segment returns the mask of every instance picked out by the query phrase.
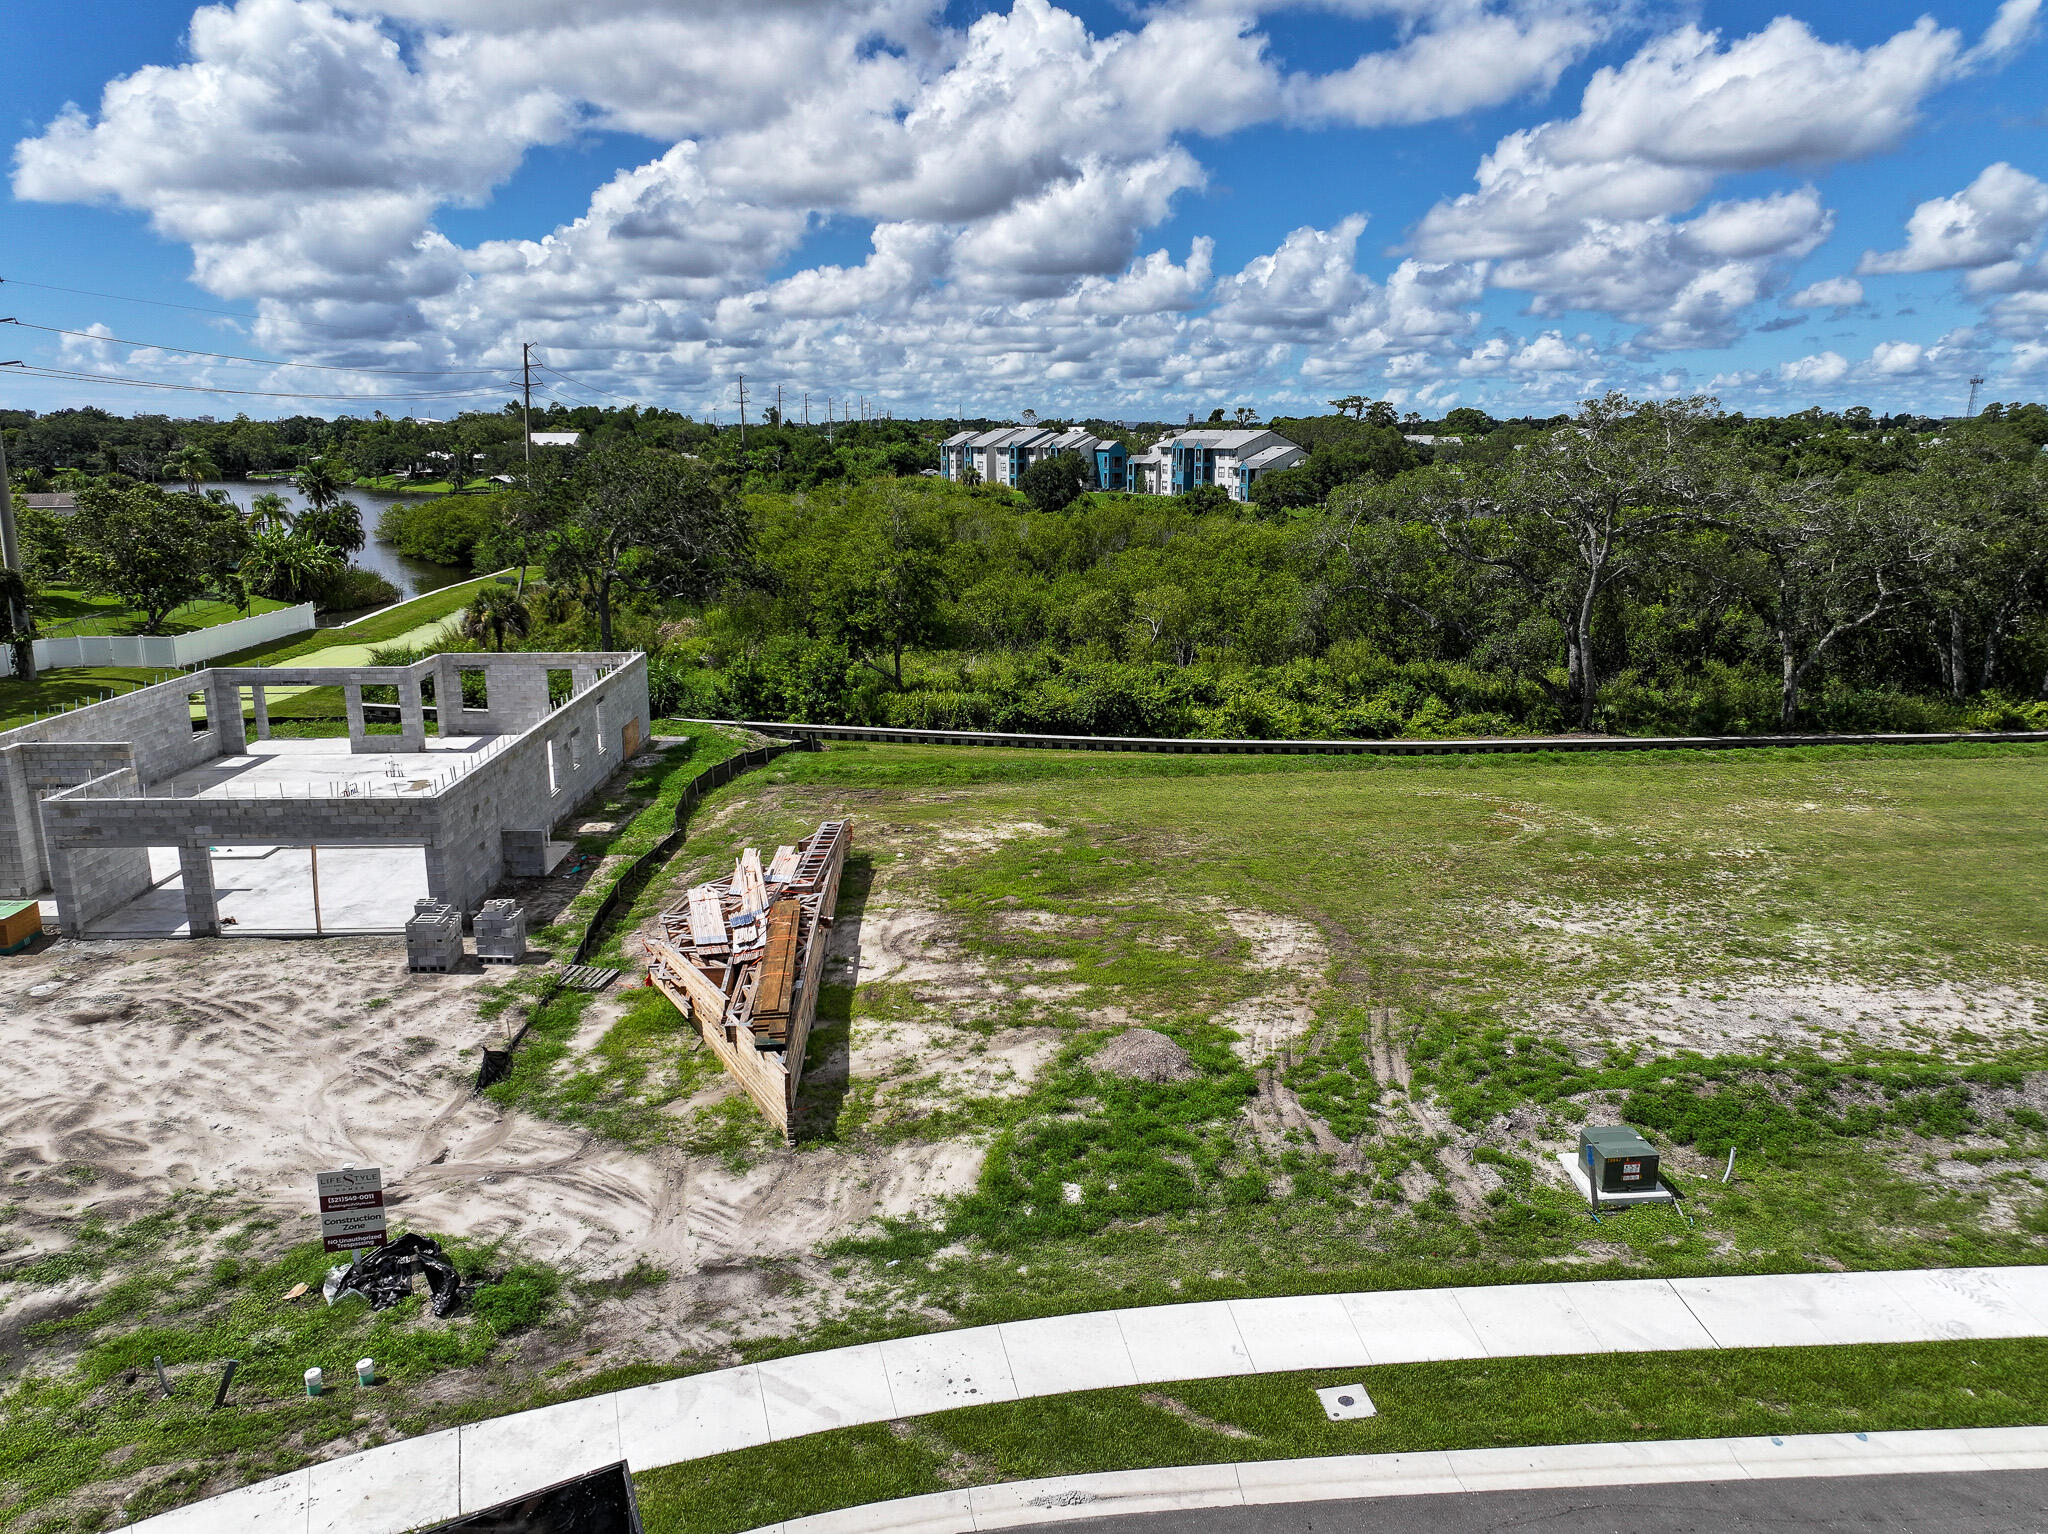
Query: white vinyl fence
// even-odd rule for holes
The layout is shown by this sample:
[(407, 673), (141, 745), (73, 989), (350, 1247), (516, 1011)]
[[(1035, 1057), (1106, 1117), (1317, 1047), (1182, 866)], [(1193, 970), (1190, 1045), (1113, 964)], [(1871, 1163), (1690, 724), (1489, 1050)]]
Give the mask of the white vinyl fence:
[[(34, 653), (38, 668), (86, 666), (117, 666), (175, 670), (203, 663), (240, 650), (313, 630), (315, 624), (313, 603), (293, 606), (174, 636), (70, 636), (35, 640)], [(0, 648), (0, 676), (13, 674), (12, 657)]]

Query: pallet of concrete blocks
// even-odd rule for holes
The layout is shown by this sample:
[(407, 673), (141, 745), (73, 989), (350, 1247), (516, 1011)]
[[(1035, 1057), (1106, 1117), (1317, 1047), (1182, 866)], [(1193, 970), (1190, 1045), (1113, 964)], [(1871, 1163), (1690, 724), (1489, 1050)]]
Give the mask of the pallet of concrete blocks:
[(682, 904), (659, 917), (657, 934), (649, 940), (649, 980), (693, 1020), (701, 1037), (773, 1125), (793, 1144), (792, 1119), (809, 1030), (816, 1008), (840, 879), (852, 835), (851, 821), (827, 821), (797, 845), (780, 847), (765, 865), (758, 849), (746, 848), (729, 878), (691, 888)]
[(461, 909), (455, 905), (431, 899), (416, 901), (415, 914), (405, 925), (409, 971), (452, 972), (459, 968), (463, 957), (463, 919)]
[(518, 902), (510, 899), (485, 901), (473, 923), (477, 954), (481, 963), (517, 964), (524, 958), (526, 951), (526, 916)]

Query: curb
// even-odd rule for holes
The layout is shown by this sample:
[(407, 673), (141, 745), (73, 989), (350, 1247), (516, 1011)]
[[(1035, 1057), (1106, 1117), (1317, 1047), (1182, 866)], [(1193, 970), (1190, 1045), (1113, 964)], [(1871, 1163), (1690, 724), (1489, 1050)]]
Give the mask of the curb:
[(2048, 1469), (2048, 1426), (1633, 1442), (1345, 1456), (1116, 1472), (997, 1484), (870, 1504), (759, 1527), (752, 1534), (957, 1534), (1108, 1517), (1213, 1508), (1502, 1491), (1818, 1477)]

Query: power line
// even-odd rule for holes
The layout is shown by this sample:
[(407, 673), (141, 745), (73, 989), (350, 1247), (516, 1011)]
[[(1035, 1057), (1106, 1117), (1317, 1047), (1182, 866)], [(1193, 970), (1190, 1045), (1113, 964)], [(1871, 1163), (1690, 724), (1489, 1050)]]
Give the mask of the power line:
[[(230, 311), (152, 299), (86, 290), (80, 290), (11, 277), (0, 277), (0, 284), (9, 284), (77, 296), (85, 296), (230, 318), (255, 323), (260, 322), (262, 316), (236, 311)], [(353, 327), (329, 326), (294, 317), (292, 323), (310, 329), (329, 331), (338, 334), (357, 334)]]
[(334, 365), (294, 362), (212, 352), (43, 325), (11, 317), (0, 317), (0, 324), (11, 324), (22, 328), (120, 345), (140, 347), (171, 353), (268, 366), (334, 371), (365, 376), (423, 376), (427, 377), (481, 375), (497, 376), (505, 370), (489, 368), (435, 369), (431, 370), (356, 368)]
[(20, 368), (20, 375), (153, 389), (221, 395), (360, 402), (399, 400), (444, 400), (495, 395), (502, 391), (494, 389), (469, 389), (403, 394), (384, 393), (368, 394), (339, 394), (223, 388), (202, 385), (165, 382), (50, 368), (24, 363), (9, 363), (5, 366)]
[(626, 396), (597, 386), (584, 383), (570, 375), (543, 363), (536, 362), (534, 366), (565, 380), (578, 387), (616, 399), (643, 408), (647, 408), (642, 401), (630, 396)]

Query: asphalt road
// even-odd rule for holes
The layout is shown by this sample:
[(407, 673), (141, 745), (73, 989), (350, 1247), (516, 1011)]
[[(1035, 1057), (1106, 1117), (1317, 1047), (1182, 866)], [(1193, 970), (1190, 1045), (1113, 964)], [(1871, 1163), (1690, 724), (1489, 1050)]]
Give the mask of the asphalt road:
[(1638, 1487), (1486, 1492), (1223, 1508), (1108, 1517), (1085, 1523), (1086, 1534), (1723, 1534), (1727, 1531), (1758, 1531), (1762, 1534), (1864, 1534), (1870, 1531), (1938, 1531), (1942, 1534), (2048, 1534), (2048, 1471), (2035, 1470), (1664, 1484)]

